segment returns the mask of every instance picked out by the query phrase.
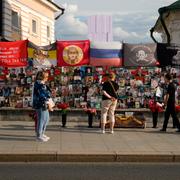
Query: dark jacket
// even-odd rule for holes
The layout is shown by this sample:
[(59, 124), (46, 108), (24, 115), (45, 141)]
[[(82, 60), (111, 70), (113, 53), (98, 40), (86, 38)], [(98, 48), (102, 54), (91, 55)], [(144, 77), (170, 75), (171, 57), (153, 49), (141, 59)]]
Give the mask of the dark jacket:
[(34, 109), (38, 109), (42, 108), (46, 109), (46, 103), (49, 99), (51, 96), (51, 92), (50, 88), (46, 85), (42, 83), (41, 84), (41, 80), (40, 82), (39, 80), (34, 83), (33, 99), (33, 107)]

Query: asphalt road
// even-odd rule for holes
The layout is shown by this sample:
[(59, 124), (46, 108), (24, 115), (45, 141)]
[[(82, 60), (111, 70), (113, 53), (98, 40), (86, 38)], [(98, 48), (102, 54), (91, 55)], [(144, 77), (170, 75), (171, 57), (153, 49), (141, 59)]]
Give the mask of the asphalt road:
[(180, 163), (0, 163), (0, 180), (180, 180)]

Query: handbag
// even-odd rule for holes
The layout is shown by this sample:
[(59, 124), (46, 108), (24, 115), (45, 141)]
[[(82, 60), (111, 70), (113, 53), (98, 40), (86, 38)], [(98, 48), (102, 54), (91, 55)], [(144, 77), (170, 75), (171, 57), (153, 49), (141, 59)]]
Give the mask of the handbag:
[(153, 112), (157, 112), (155, 111), (159, 112), (163, 112), (163, 104), (157, 102), (153, 99), (150, 99), (149, 101), (149, 105), (148, 103), (150, 110)]
[(55, 104), (52, 99), (53, 98), (50, 98), (47, 103), (48, 105), (48, 109), (49, 111), (53, 111), (53, 106), (54, 108)]

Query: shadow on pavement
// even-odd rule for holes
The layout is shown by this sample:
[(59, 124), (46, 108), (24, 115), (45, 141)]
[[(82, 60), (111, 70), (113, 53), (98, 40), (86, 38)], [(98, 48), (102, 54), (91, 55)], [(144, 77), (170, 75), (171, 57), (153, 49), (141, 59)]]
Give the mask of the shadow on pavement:
[(95, 134), (100, 134), (100, 129), (98, 128), (88, 128), (86, 125), (85, 127), (81, 128), (83, 127), (61, 127), (59, 130), (63, 132), (67, 132), (80, 133)]
[(35, 137), (36, 136), (28, 136), (20, 135), (16, 135), (12, 134), (14, 135), (6, 134), (0, 134), (0, 142), (1, 140), (4, 141), (2, 140), (7, 141), (34, 141)]
[(32, 125), (22, 125), (13, 124), (9, 125), (2, 125), (0, 128), (0, 130), (18, 130), (22, 131), (27, 130), (29, 131), (34, 130), (34, 126)]

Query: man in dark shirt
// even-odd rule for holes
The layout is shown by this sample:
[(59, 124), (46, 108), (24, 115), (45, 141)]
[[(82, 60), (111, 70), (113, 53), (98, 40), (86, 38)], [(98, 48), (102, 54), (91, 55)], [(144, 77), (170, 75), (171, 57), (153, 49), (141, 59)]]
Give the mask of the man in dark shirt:
[(164, 122), (163, 125), (163, 129), (162, 127), (161, 131), (166, 131), (167, 126), (169, 119), (170, 115), (172, 116), (173, 120), (173, 124), (178, 128), (178, 132), (180, 132), (180, 126), (179, 121), (176, 114), (175, 105), (175, 91), (176, 89), (174, 84), (172, 80), (172, 78), (170, 74), (166, 74), (165, 77), (165, 81), (168, 86), (167, 91), (167, 93), (165, 97), (165, 101), (164, 104), (166, 105), (165, 116)]
[(101, 119), (101, 125), (102, 133), (105, 133), (105, 125), (107, 121), (107, 113), (108, 115), (108, 116), (110, 124), (110, 133), (112, 133), (113, 135), (114, 131), (113, 130), (115, 121), (114, 114), (115, 109), (117, 104), (117, 96), (116, 91), (117, 91), (119, 87), (117, 83), (115, 81), (115, 75), (114, 73), (110, 73), (108, 76), (108, 80), (105, 82), (104, 83), (102, 89), (103, 94), (102, 99)]

